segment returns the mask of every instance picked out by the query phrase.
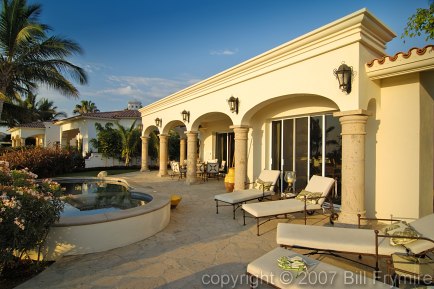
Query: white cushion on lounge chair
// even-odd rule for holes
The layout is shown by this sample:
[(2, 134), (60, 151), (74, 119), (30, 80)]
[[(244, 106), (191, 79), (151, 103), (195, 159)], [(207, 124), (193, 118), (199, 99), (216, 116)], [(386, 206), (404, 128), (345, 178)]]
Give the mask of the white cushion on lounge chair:
[[(368, 288), (396, 288), (387, 284), (377, 281), (365, 276), (361, 278), (360, 272), (354, 273), (332, 265), (301, 255), (289, 250), (278, 247), (253, 261), (247, 265), (247, 272), (252, 275), (263, 280), (268, 283), (273, 285), (278, 288), (299, 288), (303, 289), (310, 288), (343, 288), (347, 289)], [(296, 278), (296, 272), (284, 271), (277, 266), (277, 259), (283, 256), (301, 256), (307, 263), (312, 265), (308, 267), (308, 273), (318, 279), (308, 279), (307, 275), (303, 274)], [(350, 277), (354, 278), (351, 283)], [(260, 284), (261, 281), (256, 281)], [(257, 284), (252, 282), (252, 285)], [(356, 283), (354, 280), (358, 280)]]
[(313, 192), (318, 192), (322, 193), (322, 197), (324, 197), (318, 200), (318, 204), (322, 205), (325, 200), (325, 198), (332, 188), (335, 182), (336, 181), (332, 178), (313, 175), (305, 188), (306, 191)]
[[(297, 212), (304, 211), (304, 202), (296, 199), (288, 199), (284, 200), (275, 201), (258, 203), (243, 204), (242, 209), (250, 214), (255, 217), (260, 217), (277, 215), (281, 215), (293, 212)], [(316, 210), (321, 208), (321, 205), (317, 204), (307, 204), (307, 210)]]
[[(273, 216), (287, 214), (291, 213), (304, 211), (304, 200), (290, 199), (285, 200), (279, 200), (270, 202), (266, 202), (250, 204), (243, 204), (242, 209), (257, 218), (260, 217)], [(321, 193), (323, 198), (318, 199), (318, 204), (307, 204), (307, 210), (315, 210), (320, 209), (327, 195), (330, 191), (333, 185), (335, 180), (331, 178), (313, 175), (305, 189), (305, 190), (311, 192), (316, 192)]]
[[(277, 235), (276, 240), (278, 244), (294, 247), (302, 247), (328, 251), (327, 250), (342, 252), (366, 254), (375, 254), (375, 235), (374, 230), (351, 228), (330, 227), (320, 226), (308, 226), (304, 225), (279, 223), (277, 227)], [(384, 238), (380, 238), (379, 245), (379, 255), (390, 255), (397, 252), (406, 253), (404, 246), (394, 246), (390, 245), (389, 239)]]
[(261, 190), (256, 189), (238, 190), (231, 193), (227, 193), (215, 195), (214, 199), (220, 201), (232, 204), (236, 204), (251, 200), (257, 199), (263, 196), (268, 196), (274, 193), (274, 187), (281, 172), (277, 170), (262, 170), (258, 178), (265, 182), (271, 182), (272, 185), (269, 190), (264, 192)]
[(228, 193), (220, 194), (215, 196), (215, 199), (221, 201), (228, 203), (241, 203), (245, 201), (249, 201), (250, 200), (259, 198), (263, 196), (268, 196), (272, 194), (272, 191), (265, 191), (263, 194), (262, 190), (252, 189), (247, 189), (249, 190), (236, 191), (232, 193)]

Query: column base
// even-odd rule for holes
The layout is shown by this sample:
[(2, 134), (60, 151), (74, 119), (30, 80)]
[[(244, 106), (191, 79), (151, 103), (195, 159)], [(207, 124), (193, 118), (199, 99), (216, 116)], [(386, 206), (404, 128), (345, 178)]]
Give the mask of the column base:
[[(339, 216), (337, 222), (339, 223), (357, 225), (358, 223), (358, 214), (360, 214), (362, 218), (366, 217), (366, 211), (360, 212), (355, 212), (345, 211), (346, 210), (339, 212)], [(361, 223), (362, 225), (366, 225), (367, 223), (367, 221), (366, 220), (362, 220)]]
[(149, 169), (141, 169), (140, 172), (148, 172), (151, 170)]

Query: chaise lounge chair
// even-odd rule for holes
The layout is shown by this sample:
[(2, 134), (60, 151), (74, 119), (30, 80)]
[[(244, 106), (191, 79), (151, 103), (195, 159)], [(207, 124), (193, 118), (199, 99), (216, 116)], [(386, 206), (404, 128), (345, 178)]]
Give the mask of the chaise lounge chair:
[[(258, 288), (258, 285), (264, 283), (268, 284), (275, 288), (290, 289), (297, 289), (320, 288), (324, 289), (329, 288), (355, 289), (374, 288), (391, 289), (396, 287), (378, 281), (370, 278), (364, 275), (362, 277), (361, 272), (352, 272), (296, 253), (293, 251), (278, 247), (255, 260), (251, 262), (247, 265), (247, 273), (249, 277), (250, 288)], [(284, 270), (279, 267), (277, 260), (284, 256), (289, 258), (300, 257), (307, 265), (307, 271), (301, 272), (294, 270)]]
[[(431, 214), (409, 223), (410, 227), (414, 229), (420, 236), (399, 236), (383, 233), (377, 230), (350, 228), (315, 226), (309, 226), (294, 224), (289, 224), (279, 223), (277, 227), (277, 235), (276, 240), (278, 244), (285, 247), (309, 249), (317, 253), (329, 253), (336, 255), (335, 253), (354, 253), (360, 255), (370, 255), (375, 257), (375, 270), (378, 270), (379, 257), (389, 257), (395, 253), (409, 253), (420, 256), (427, 252), (434, 250), (434, 214)], [(390, 240), (391, 238), (396, 239), (416, 239), (416, 241), (407, 244), (392, 246)], [(368, 219), (359, 217), (359, 224), (361, 219)], [(387, 220), (385, 219), (375, 219), (378, 220)]]
[[(257, 234), (259, 237), (259, 227), (269, 221), (273, 219), (287, 218), (287, 215), (296, 212), (304, 212), (305, 225), (306, 223), (307, 215), (316, 210), (323, 209), (324, 202), (329, 193), (332, 190), (335, 180), (332, 178), (313, 175), (304, 191), (306, 193), (302, 198), (298, 199), (297, 198), (267, 202), (248, 204), (242, 204), (244, 223), (245, 226), (246, 212), (256, 219), (257, 225)], [(331, 222), (337, 218), (337, 214), (333, 212), (330, 218)], [(308, 191), (317, 195), (309, 198)], [(331, 202), (329, 205), (331, 209), (333, 209), (333, 205)], [(259, 221), (264, 218), (266, 218), (266, 220), (262, 222)]]
[(248, 201), (257, 200), (265, 198), (271, 196), (274, 192), (274, 188), (278, 179), (280, 175), (280, 170), (263, 170), (260, 174), (257, 180), (253, 183), (248, 183), (254, 185), (253, 188), (237, 191), (230, 193), (219, 194), (214, 197), (216, 204), (216, 212), (218, 215), (219, 202), (225, 203), (228, 205), (221, 204), (220, 206), (233, 206), (233, 219), (235, 219), (235, 213), (238, 208), (244, 203)]

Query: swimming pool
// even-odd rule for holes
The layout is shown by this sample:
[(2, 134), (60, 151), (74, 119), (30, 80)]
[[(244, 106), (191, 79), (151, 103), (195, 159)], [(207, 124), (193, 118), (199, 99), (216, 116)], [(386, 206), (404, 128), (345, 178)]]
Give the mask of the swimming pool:
[[(65, 196), (75, 200), (73, 204), (69, 203), (70, 211), (61, 216), (59, 221), (51, 227), (42, 253), (45, 260), (55, 260), (65, 255), (78, 255), (104, 251), (128, 245), (147, 238), (164, 229), (170, 221), (170, 199), (166, 197), (160, 197), (149, 187), (132, 187), (124, 179), (107, 177), (103, 179), (93, 178), (57, 178), (53, 180), (62, 184), (73, 183), (77, 190), (81, 191), (81, 194), (69, 194)], [(88, 201), (98, 199), (98, 188), (107, 187), (108, 184), (117, 184), (126, 188), (125, 192), (112, 192), (97, 202), (104, 207), (85, 210), (80, 211), (77, 204), (86, 205)], [(129, 198), (140, 205), (124, 208), (125, 204), (131, 201), (125, 201), (126, 194), (130, 194)], [(111, 200), (118, 198), (121, 202), (123, 209), (119, 209), (119, 201), (114, 206)], [(79, 190), (78, 183), (93, 184), (82, 186)]]

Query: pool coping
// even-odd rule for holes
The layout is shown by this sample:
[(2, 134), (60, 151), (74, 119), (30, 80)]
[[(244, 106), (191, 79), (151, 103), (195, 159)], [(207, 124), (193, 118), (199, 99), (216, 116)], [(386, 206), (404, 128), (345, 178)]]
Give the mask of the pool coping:
[(84, 180), (101, 181), (106, 181), (120, 183), (128, 187), (129, 190), (133, 192), (144, 193), (152, 196), (152, 200), (143, 206), (128, 209), (114, 212), (102, 213), (94, 215), (67, 217), (60, 217), (59, 221), (52, 225), (54, 227), (79, 226), (84, 225), (88, 225), (107, 222), (129, 218), (152, 212), (162, 208), (170, 203), (170, 198), (155, 195), (156, 191), (148, 188), (138, 187), (132, 187), (124, 178), (106, 177), (101, 178), (97, 177), (58, 177), (52, 179), (53, 181), (72, 180), (80, 179)]

